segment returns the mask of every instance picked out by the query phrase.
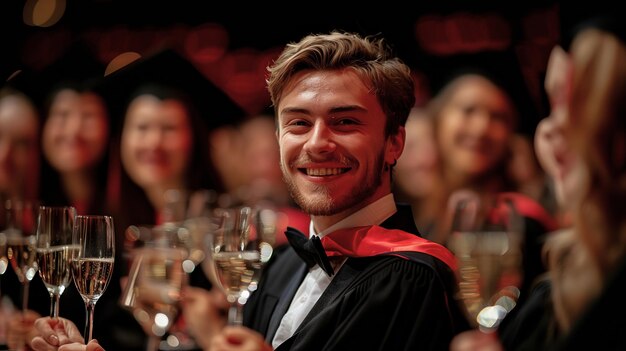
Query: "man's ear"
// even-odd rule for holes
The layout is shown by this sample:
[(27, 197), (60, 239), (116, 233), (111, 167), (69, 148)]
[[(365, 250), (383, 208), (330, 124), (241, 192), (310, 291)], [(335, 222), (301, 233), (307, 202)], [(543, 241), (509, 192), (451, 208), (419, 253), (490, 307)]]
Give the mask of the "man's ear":
[(397, 133), (388, 137), (385, 155), (385, 164), (394, 165), (402, 153), (404, 148), (406, 135), (406, 131), (404, 126), (400, 126)]

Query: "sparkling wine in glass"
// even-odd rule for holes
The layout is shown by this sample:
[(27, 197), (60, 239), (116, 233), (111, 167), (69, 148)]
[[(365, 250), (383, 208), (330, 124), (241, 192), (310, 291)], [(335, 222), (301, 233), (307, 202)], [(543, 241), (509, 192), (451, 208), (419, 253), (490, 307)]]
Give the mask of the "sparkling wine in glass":
[(163, 337), (170, 329), (180, 314), (181, 292), (189, 279), (183, 268), (183, 263), (188, 255), (187, 250), (177, 242), (176, 237), (164, 226), (133, 226), (132, 230), (141, 233), (146, 240), (143, 246), (133, 249), (133, 259), (128, 279), (120, 300), (121, 305), (132, 311), (134, 317), (142, 327), (148, 338), (146, 346), (146, 351), (158, 351)]
[(470, 322), (481, 330), (487, 332), (495, 331), (503, 319), (515, 306), (519, 298), (523, 275), (522, 259), (523, 237), (523, 220), (510, 200), (503, 196), (495, 195), (487, 197), (481, 197), (474, 192), (464, 191), (451, 196), (452, 223), (451, 232), (447, 245), (458, 259), (459, 299), (466, 310)]
[(7, 238), (5, 232), (4, 234), (4, 230), (0, 230), (0, 276), (4, 274), (6, 271), (8, 267), (9, 261), (7, 255)]
[(209, 262), (211, 267), (208, 267), (208, 274), (224, 292), (231, 306), (229, 310), (228, 323), (232, 325), (242, 325), (242, 307), (247, 301), (250, 295), (255, 289), (260, 276), (263, 265), (269, 258), (268, 247), (272, 248), (263, 239), (262, 230), (259, 234), (255, 222), (262, 211), (254, 211), (250, 206), (238, 206), (238, 207), (219, 210), (218, 215), (222, 222), (211, 237)]
[(115, 235), (113, 217), (104, 215), (77, 215), (73, 228), (73, 243), (79, 247), (78, 255), (71, 262), (71, 271), (74, 283), (86, 306), (86, 323), (84, 336), (86, 343), (92, 339), (94, 310), (96, 303), (105, 291), (112, 276), (115, 252)]
[(71, 206), (40, 206), (39, 209), (36, 239), (37, 261), (40, 275), (50, 295), (51, 299), (50, 318), (58, 318), (59, 314), (59, 303), (60, 297), (71, 282), (71, 262), (78, 254), (80, 250), (79, 246), (72, 241), (72, 232), (76, 215), (76, 209)]
[(26, 311), (28, 307), (29, 287), (32, 280), (37, 273), (38, 268), (36, 258), (36, 237), (35, 235), (38, 206), (37, 202), (18, 199), (8, 199), (5, 204), (7, 213), (7, 227), (4, 232), (6, 237), (7, 251), (7, 257), (22, 286), (22, 311)]
[(206, 237), (210, 235), (216, 226), (211, 219), (211, 215), (217, 195), (215, 191), (203, 189), (192, 192), (189, 198), (186, 217), (182, 224), (181, 239), (189, 251), (188, 257), (184, 265), (185, 270), (188, 274), (194, 271), (204, 260), (206, 256), (205, 243)]

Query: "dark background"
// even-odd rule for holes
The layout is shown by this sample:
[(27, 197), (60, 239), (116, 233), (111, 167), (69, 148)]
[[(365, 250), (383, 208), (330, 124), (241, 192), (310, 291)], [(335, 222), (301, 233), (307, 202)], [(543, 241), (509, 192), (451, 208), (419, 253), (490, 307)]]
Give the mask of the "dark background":
[[(580, 6), (569, 5), (563, 1), (526, 1), (517, 3), (473, 1), (374, 1), (351, 4), (336, 2), (291, 2), (284, 4), (272, 2), (255, 3), (202, 1), (90, 0), (66, 0), (62, 17), (54, 25), (43, 27), (24, 24), (25, 8), (55, 4), (53, 0), (1, 0), (0, 7), (2, 26), (0, 39), (3, 46), (0, 73), (5, 79), (19, 69), (41, 70), (61, 56), (72, 41), (81, 40), (90, 44), (104, 65), (123, 52), (130, 51), (145, 55), (164, 46), (174, 47), (191, 59), (198, 68), (251, 114), (262, 112), (270, 104), (264, 85), (265, 68), (287, 42), (295, 41), (307, 34), (338, 29), (385, 37), (398, 55), (413, 68), (418, 86), (418, 104), (424, 104), (435, 91), (443, 73), (451, 69), (449, 57), (492, 51), (511, 51), (517, 60), (516, 64), (523, 74), (526, 93), (530, 96), (533, 109), (523, 117), (519, 130), (531, 135), (538, 120), (547, 113), (542, 82), (549, 53), (553, 46), (561, 42), (572, 24), (587, 16), (608, 9), (596, 2)], [(483, 62), (488, 66), (501, 66), (507, 71), (508, 62)]]

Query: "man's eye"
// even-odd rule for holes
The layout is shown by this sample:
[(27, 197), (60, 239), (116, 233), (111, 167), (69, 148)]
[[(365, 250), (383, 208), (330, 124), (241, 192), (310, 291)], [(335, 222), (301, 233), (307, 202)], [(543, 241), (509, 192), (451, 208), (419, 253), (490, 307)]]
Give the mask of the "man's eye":
[(288, 122), (287, 126), (308, 126), (310, 123), (308, 121), (300, 119), (295, 119), (289, 122)]
[(337, 124), (340, 125), (354, 125), (359, 123), (355, 120), (350, 118), (345, 118), (337, 120)]

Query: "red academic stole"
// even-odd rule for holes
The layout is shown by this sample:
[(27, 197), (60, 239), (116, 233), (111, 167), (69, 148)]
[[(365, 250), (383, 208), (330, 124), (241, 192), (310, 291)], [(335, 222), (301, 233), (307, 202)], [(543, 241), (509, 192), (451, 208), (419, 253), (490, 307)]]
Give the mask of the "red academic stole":
[(391, 254), (406, 251), (425, 253), (439, 259), (455, 271), (457, 267), (456, 258), (448, 249), (441, 245), (418, 236), (401, 230), (393, 229), (386, 229), (376, 225), (366, 226), (340, 229), (328, 234), (321, 238), (321, 242), (328, 256), (369, 257), (384, 254)]

